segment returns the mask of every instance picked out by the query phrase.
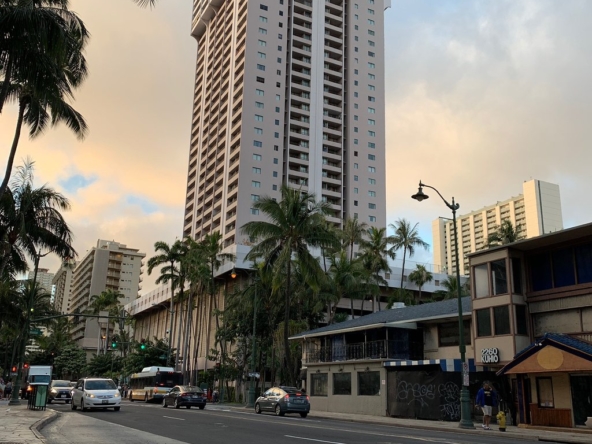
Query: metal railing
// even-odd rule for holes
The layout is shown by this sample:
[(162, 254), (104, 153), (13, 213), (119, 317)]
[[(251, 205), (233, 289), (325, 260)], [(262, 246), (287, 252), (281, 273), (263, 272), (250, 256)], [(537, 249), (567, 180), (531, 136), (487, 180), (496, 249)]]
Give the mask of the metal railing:
[(306, 351), (306, 362), (310, 363), (376, 359), (389, 359), (412, 360), (423, 359), (423, 344), (420, 342), (397, 340), (381, 340), (369, 342), (350, 344), (334, 344), (330, 346), (319, 346), (309, 345)]

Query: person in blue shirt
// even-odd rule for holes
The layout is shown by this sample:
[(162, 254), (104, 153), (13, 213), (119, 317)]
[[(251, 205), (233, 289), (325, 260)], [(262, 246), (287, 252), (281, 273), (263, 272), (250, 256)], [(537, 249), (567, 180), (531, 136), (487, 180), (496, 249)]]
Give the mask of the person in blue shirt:
[(478, 392), (476, 399), (476, 405), (480, 406), (483, 412), (483, 422), (482, 427), (486, 430), (490, 430), (490, 422), (492, 414), (492, 410), (494, 406), (497, 406), (497, 395), (495, 391), (489, 381), (485, 381), (482, 388)]

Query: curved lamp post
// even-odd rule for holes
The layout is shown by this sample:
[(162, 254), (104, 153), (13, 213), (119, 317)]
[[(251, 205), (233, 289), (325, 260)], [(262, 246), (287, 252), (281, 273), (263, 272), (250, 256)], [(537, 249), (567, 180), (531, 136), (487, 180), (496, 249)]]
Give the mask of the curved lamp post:
[(461, 419), (459, 425), (462, 428), (475, 428), (471, 418), (470, 397), (468, 386), (469, 385), (468, 370), (468, 364), (466, 361), (466, 353), (465, 336), (462, 307), (458, 250), (458, 237), (456, 219), (456, 212), (460, 206), (452, 197), (452, 203), (448, 202), (437, 189), (431, 186), (424, 184), (420, 181), (417, 193), (410, 197), (420, 202), (429, 198), (423, 191), (424, 187), (434, 190), (438, 194), (445, 204), (452, 212), (453, 217), (454, 241), (454, 253), (456, 265), (456, 276), (457, 288), (458, 310), (459, 336), (459, 349), (461, 357), (462, 367), (462, 374), (463, 380), (460, 394), (461, 410)]

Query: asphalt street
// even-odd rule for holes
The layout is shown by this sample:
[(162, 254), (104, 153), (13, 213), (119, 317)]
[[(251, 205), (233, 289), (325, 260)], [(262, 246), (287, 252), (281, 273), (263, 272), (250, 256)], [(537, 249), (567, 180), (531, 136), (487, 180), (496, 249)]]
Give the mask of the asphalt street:
[(149, 404), (124, 402), (120, 412), (108, 411), (93, 411), (89, 412), (71, 411), (69, 405), (53, 404), (47, 407), (62, 412), (60, 418), (42, 431), (50, 444), (87, 442), (132, 444), (141, 443), (155, 444), (202, 443), (225, 444), (229, 443), (260, 444), (283, 443), (306, 444), (322, 443), (327, 444), (416, 444), (427, 443), (450, 444), (498, 444), (503, 439), (504, 444), (519, 443), (523, 444), (528, 441), (503, 437), (494, 431), (475, 434), (456, 433), (416, 429), (315, 418), (314, 411), (305, 419), (296, 414), (279, 417), (268, 414), (257, 415), (253, 411), (208, 405), (205, 410), (164, 408), (158, 404)]

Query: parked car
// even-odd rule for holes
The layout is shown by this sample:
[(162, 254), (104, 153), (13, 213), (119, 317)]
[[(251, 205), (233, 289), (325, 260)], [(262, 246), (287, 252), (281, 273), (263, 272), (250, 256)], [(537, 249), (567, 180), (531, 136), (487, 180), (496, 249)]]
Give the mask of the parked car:
[(72, 398), (71, 391), (70, 382), (62, 380), (52, 380), (49, 387), (48, 399), (48, 403), (50, 404), (55, 401), (62, 401), (66, 403), (70, 403)]
[(263, 411), (269, 411), (273, 412), (278, 416), (283, 416), (287, 413), (299, 413), (301, 417), (305, 418), (310, 411), (310, 406), (309, 397), (296, 388), (292, 387), (281, 386), (271, 388), (256, 400), (255, 405), (255, 412), (259, 414)]
[(204, 409), (206, 405), (206, 396), (200, 387), (192, 386), (183, 386), (179, 385), (172, 388), (163, 398), (162, 406), (165, 408), (171, 405), (178, 409), (184, 405), (189, 410), (193, 405), (200, 409)]
[(83, 378), (78, 381), (76, 385), (72, 390), (72, 401), (71, 406), (73, 411), (79, 407), (83, 411), (98, 408), (103, 409), (112, 408), (116, 411), (120, 411), (121, 396), (116, 385), (112, 379), (102, 378)]

